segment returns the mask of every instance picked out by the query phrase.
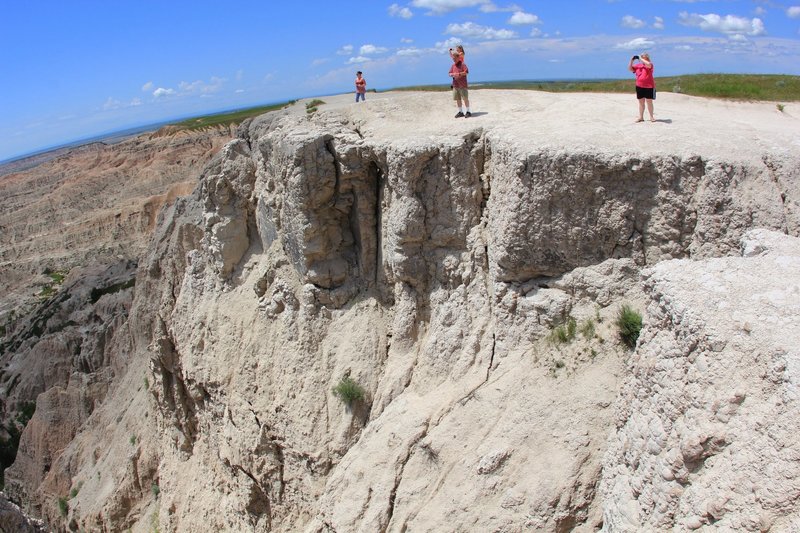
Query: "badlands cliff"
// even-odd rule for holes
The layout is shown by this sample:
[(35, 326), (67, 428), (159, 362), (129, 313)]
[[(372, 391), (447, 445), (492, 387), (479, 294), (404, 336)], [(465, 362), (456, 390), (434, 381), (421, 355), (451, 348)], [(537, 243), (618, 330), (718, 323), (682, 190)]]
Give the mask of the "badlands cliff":
[[(4, 473), (7, 496), (55, 530), (361, 532), (789, 530), (800, 527), (797, 447), (800, 297), (800, 120), (767, 104), (728, 103), (668, 94), (659, 96), (657, 123), (632, 124), (635, 103), (629, 95), (563, 95), (508, 91), (473, 91), (474, 118), (455, 120), (446, 94), (386, 93), (354, 106), (349, 96), (331, 98), (312, 116), (301, 105), (251, 120), (197, 176), (193, 193), (164, 202), (147, 247), (130, 259), (138, 265), (134, 284), (124, 277), (129, 264), (106, 262), (69, 275), (56, 294), (9, 330), (3, 340), (6, 408), (25, 399), (16, 390), (37, 391), (35, 413), (22, 434), (16, 462)], [(619, 342), (613, 320), (623, 303), (643, 311), (645, 327), (633, 351)], [(365, 399), (346, 405), (331, 390), (346, 376), (365, 389)], [(572, 341), (557, 343), (552, 332), (573, 319), (580, 329)], [(37, 370), (29, 374), (23, 353), (39, 352)], [(64, 353), (55, 372), (46, 355)]]

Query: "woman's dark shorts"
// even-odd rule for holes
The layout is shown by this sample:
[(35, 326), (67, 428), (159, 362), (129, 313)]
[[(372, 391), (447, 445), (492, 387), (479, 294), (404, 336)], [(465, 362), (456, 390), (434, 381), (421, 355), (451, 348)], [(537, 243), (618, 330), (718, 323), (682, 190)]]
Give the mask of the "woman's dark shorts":
[(637, 86), (636, 91), (637, 99), (655, 99), (655, 88), (643, 88)]

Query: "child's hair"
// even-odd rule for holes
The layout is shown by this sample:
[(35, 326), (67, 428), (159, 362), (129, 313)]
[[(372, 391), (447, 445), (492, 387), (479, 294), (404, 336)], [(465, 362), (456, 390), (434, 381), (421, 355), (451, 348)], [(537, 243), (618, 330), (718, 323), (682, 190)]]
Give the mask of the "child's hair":
[(357, 71), (356, 75), (357, 74), (358, 75), (362, 74), (362, 71)]

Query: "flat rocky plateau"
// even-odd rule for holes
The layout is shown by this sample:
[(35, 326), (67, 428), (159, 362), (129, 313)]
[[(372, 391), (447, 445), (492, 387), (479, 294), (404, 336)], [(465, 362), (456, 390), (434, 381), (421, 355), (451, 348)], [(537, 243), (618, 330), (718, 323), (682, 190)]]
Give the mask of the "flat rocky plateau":
[[(30, 311), (9, 319), (0, 346), (0, 397), (7, 422), (31, 401), (37, 408), (23, 431), (15, 464), (5, 471), (6, 496), (55, 531), (250, 531), (267, 532), (778, 531), (800, 531), (800, 457), (797, 383), (800, 379), (800, 120), (790, 104), (780, 113), (774, 103), (725, 102), (660, 92), (654, 122), (637, 123), (634, 95), (566, 94), (471, 89), (471, 118), (457, 120), (449, 93), (370, 93), (357, 105), (349, 94), (328, 97), (309, 115), (304, 102), (242, 123), (231, 139), (180, 180), (185, 196), (159, 191), (159, 211), (126, 235), (128, 255), (109, 244), (122, 234), (105, 231), (74, 233), (75, 254), (57, 248), (46, 230), (3, 239), (4, 269), (16, 269), (15, 257), (26, 257), (28, 275), (42, 275), (44, 253), (68, 265), (69, 274), (53, 295), (29, 304)], [(35, 227), (42, 196), (17, 193), (0, 201), (0, 227)], [(623, 304), (641, 312), (644, 326), (634, 349), (620, 342), (615, 321)], [(107, 218), (121, 209), (107, 206), (104, 187), (151, 191), (139, 174), (114, 174), (94, 193)], [(0, 188), (38, 176), (57, 187), (64, 182), (41, 167), (0, 179)], [(361, 386), (364, 397), (347, 404), (332, 391), (346, 377)], [(153, 152), (170, 151), (181, 137), (153, 137)], [(81, 186), (85, 160), (79, 159), (62, 172)], [(559, 342), (556, 332), (574, 322), (575, 337)], [(24, 293), (25, 277), (18, 275), (16, 297)]]

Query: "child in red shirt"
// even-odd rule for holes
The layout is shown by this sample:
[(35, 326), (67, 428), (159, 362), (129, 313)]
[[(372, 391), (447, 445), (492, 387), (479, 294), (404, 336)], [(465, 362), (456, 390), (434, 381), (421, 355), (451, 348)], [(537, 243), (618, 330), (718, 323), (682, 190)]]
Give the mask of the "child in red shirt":
[[(449, 71), (449, 76), (452, 78), (453, 98), (457, 105), (458, 111), (454, 118), (466, 117), (469, 118), (471, 115), (468, 93), (468, 88), (467, 75), (469, 71), (465, 62), (461, 59), (462, 55), (457, 52), (451, 55), (454, 62)], [(462, 98), (464, 102), (464, 108), (462, 112)]]
[(360, 97), (362, 101), (365, 101), (366, 85), (366, 80), (362, 76), (362, 72), (358, 70), (357, 75), (355, 80), (356, 94), (356, 98), (355, 100), (358, 104)]

